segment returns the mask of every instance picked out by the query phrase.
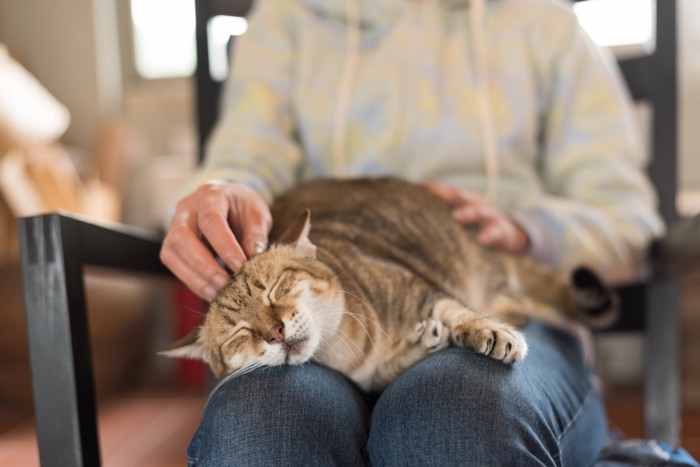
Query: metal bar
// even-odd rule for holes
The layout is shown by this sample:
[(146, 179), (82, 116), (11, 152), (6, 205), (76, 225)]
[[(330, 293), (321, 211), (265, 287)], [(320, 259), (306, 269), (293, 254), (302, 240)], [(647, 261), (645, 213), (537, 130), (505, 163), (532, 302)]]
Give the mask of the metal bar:
[(172, 276), (171, 272), (160, 262), (159, 255), (163, 236), (157, 233), (120, 224), (99, 223), (95, 221), (65, 214), (53, 214), (61, 219), (61, 228), (65, 230), (79, 230), (84, 240), (79, 246), (83, 265), (99, 266), (130, 271)]
[[(678, 276), (672, 271), (664, 273), (657, 272), (648, 285), (647, 290), (646, 360), (645, 383), (645, 436), (661, 440), (674, 444), (679, 442), (680, 426), (680, 365), (678, 309)], [(649, 90), (651, 102), (653, 106), (652, 149), (653, 158), (649, 168), (649, 173), (658, 193), (660, 213), (668, 225), (673, 225), (677, 220), (676, 202), (677, 186), (677, 71), (676, 0), (656, 0), (656, 49), (653, 55), (653, 83)]]
[(197, 63), (195, 74), (196, 93), (197, 99), (196, 107), (198, 128), (199, 162), (203, 161), (204, 153), (204, 144), (214, 124), (218, 111), (218, 103), (219, 85), (211, 78), (210, 69), (208, 35), (207, 26), (211, 16), (209, 0), (195, 0)]
[(218, 117), (219, 111), (219, 97), (222, 84), (211, 78), (209, 54), (208, 27), (209, 20), (213, 17), (219, 15), (236, 16), (246, 16), (252, 6), (254, 0), (195, 0), (197, 63), (195, 75), (197, 106), (196, 110), (197, 114), (199, 153), (199, 163), (203, 161), (205, 143)]
[(79, 229), (62, 230), (60, 216), (55, 215), (18, 219), (22, 256), (22, 268), (37, 434), (41, 464), (45, 466), (95, 466), (100, 464), (93, 380), (84, 292), (79, 244), (83, 241)]
[(647, 323), (645, 337), (645, 359), (647, 363), (644, 378), (644, 422), (645, 436), (649, 438), (664, 441), (676, 446), (679, 441), (680, 427), (680, 358), (679, 343), (680, 339), (678, 317), (678, 281), (675, 274), (667, 274), (656, 278), (647, 287), (647, 300), (649, 304), (647, 311)]
[(83, 279), (84, 266), (89, 265), (168, 275), (169, 271), (159, 261), (160, 239), (158, 235), (119, 225), (100, 225), (87, 220), (60, 214), (49, 214), (18, 219), (26, 316), (27, 321), (37, 435), (42, 466), (99, 466), (100, 460), (94, 385)]
[(654, 64), (654, 56), (650, 55), (646, 55), (629, 59), (621, 60), (619, 64), (627, 85), (634, 100), (637, 101), (650, 99), (651, 94), (651, 89), (653, 85), (652, 80), (653, 73), (649, 71)]
[(649, 91), (651, 95), (650, 99), (653, 106), (653, 142), (652, 151), (653, 157), (649, 169), (649, 174), (657, 190), (659, 197), (659, 209), (666, 223), (671, 226), (677, 219), (676, 205), (677, 183), (677, 144), (678, 140), (677, 72), (676, 0), (656, 0), (656, 49), (654, 55), (653, 73), (648, 73), (654, 77), (653, 83)]

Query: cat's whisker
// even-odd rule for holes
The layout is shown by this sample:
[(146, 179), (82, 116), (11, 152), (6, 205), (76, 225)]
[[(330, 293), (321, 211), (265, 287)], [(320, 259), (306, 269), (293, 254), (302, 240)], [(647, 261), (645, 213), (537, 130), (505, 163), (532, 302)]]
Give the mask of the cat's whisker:
[[(343, 343), (347, 347), (349, 352), (351, 353), (353, 358), (357, 358), (357, 355), (350, 345), (342, 338), (342, 336), (337, 335), (334, 337), (337, 337), (339, 341)], [(325, 339), (322, 339), (323, 343), (325, 343), (330, 348), (334, 347)]]
[(346, 314), (350, 316), (359, 321), (359, 318), (362, 318), (373, 323), (387, 338), (391, 340), (392, 338), (383, 328), (380, 322), (368, 316), (356, 313), (350, 312), (347, 308), (339, 307), (329, 308), (324, 309), (324, 312), (319, 315), (323, 317), (332, 315), (337, 314)]
[[(349, 311), (345, 308), (346, 313), (355, 315), (363, 318), (374, 323), (390, 340), (391, 336), (386, 332), (378, 321), (366, 315), (362, 315), (353, 313)], [(367, 301), (355, 294), (344, 290), (339, 291), (350, 296), (354, 298), (369, 311), (372, 312), (372, 308), (367, 302)], [(337, 292), (335, 291), (330, 291), (325, 293), (321, 294), (316, 298), (317, 300), (329, 294)]]
[(335, 308), (326, 308), (323, 312), (318, 314), (319, 317), (324, 317), (336, 315), (347, 315), (354, 319), (361, 325), (368, 337), (372, 337), (365, 326), (359, 319), (358, 317), (365, 318), (372, 322), (381, 330), (386, 334), (378, 323), (370, 318), (362, 315), (350, 312), (346, 309), (341, 307)]
[[(367, 335), (367, 336), (375, 350), (377, 350), (377, 348), (372, 337), (364, 323), (356, 316), (361, 316), (365, 317), (363, 315), (359, 315), (355, 316), (357, 314), (349, 312), (346, 310), (343, 311), (349, 316), (357, 321), (364, 330)], [(376, 326), (386, 334), (379, 324)]]
[(190, 306), (184, 305), (184, 309), (195, 313), (198, 315), (203, 317), (206, 316), (206, 312), (202, 312), (202, 311)]
[[(338, 333), (339, 332), (343, 334), (335, 334), (345, 342), (349, 342), (348, 341), (356, 348), (358, 352), (362, 353), (362, 350), (354, 340), (345, 332), (340, 329), (337, 329)], [(351, 347), (350, 349), (353, 353), (354, 358), (356, 356), (355, 352), (354, 352)]]
[(231, 373), (228, 377), (233, 378), (241, 376), (251, 372), (259, 368), (269, 366), (261, 362), (255, 362), (244, 366), (238, 370)]
[(380, 322), (368, 316), (355, 313), (351, 312), (346, 309), (345, 308), (344, 313), (350, 315), (354, 317), (361, 317), (375, 324), (379, 329), (387, 338), (392, 339), (390, 335), (385, 331)]
[(320, 316), (329, 316), (334, 313), (324, 313), (327, 312), (343, 313), (347, 314), (361, 317), (369, 321), (375, 325), (383, 332), (388, 336), (384, 330), (380, 322), (375, 319), (363, 314), (358, 313), (354, 313), (350, 311), (346, 308), (341, 306), (330, 307), (326, 306)]
[[(338, 328), (331, 332), (334, 332), (336, 337), (347, 346), (349, 351), (353, 354), (353, 359), (358, 356), (349, 344), (353, 344), (357, 350), (361, 353), (362, 349), (358, 346), (356, 342), (349, 337), (345, 332)], [(321, 337), (321, 339), (324, 343), (330, 347), (332, 346), (325, 338)], [(321, 328), (322, 330), (327, 331), (329, 330), (322, 327)], [(343, 333), (341, 334), (337, 333)]]

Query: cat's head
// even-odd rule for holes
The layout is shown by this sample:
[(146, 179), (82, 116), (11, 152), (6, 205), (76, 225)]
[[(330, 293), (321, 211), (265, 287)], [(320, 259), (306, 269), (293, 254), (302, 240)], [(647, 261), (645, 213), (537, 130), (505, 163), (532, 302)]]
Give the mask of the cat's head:
[(340, 320), (343, 307), (342, 297), (334, 275), (328, 267), (316, 259), (316, 248), (309, 239), (310, 214), (307, 210), (285, 233), (281, 238), (266, 251), (248, 260), (219, 293), (209, 307), (204, 324), (160, 354), (167, 356), (197, 359), (207, 362), (217, 377), (254, 367), (304, 363), (310, 359), (321, 343), (325, 334), (332, 333)]

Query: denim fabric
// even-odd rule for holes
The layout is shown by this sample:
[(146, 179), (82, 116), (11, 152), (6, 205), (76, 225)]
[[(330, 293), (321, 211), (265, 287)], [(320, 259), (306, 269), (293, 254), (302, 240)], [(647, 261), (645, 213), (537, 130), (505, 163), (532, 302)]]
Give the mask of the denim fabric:
[(567, 335), (534, 322), (524, 330), (531, 350), (525, 360), (510, 366), (459, 348), (450, 348), (432, 355), (405, 371), (376, 399), (368, 398), (340, 374), (316, 364), (263, 369), (223, 382), (212, 393), (187, 454), (191, 466), (259, 465), (310, 466), (412, 465), (419, 466), (471, 465), (476, 466), (585, 466), (593, 463), (606, 441), (607, 434), (605, 417), (600, 396), (591, 382), (591, 375), (584, 367), (577, 342)]

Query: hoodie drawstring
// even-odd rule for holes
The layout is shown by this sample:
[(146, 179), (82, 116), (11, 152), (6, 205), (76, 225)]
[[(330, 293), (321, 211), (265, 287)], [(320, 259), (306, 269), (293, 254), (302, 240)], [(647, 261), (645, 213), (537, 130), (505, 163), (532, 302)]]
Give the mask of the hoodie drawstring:
[(494, 202), (498, 196), (499, 188), (500, 163), (498, 151), (496, 133), (491, 103), (488, 92), (488, 71), (486, 59), (485, 36), (485, 0), (470, 0), (470, 34), (472, 46), (477, 94), (477, 100), (483, 145), (483, 154), (487, 180), (486, 195), (488, 199)]
[[(488, 73), (485, 42), (485, 0), (470, 0), (470, 36), (472, 43), (478, 109), (483, 146), (483, 155), (487, 180), (486, 197), (492, 201), (496, 201), (499, 191), (500, 163), (497, 144), (497, 140), (492, 107), (488, 92)], [(346, 20), (346, 52), (336, 103), (332, 144), (333, 176), (341, 178), (347, 175), (347, 146), (349, 111), (352, 94), (359, 66), (360, 40), (360, 24), (358, 0), (344, 0)]]
[(347, 157), (346, 150), (348, 131), (347, 133), (351, 98), (359, 66), (360, 30), (359, 8), (357, 0), (345, 0), (344, 2), (347, 25), (346, 26), (346, 48), (345, 57), (336, 103), (333, 136), (332, 140), (333, 176), (339, 178), (347, 176)]

